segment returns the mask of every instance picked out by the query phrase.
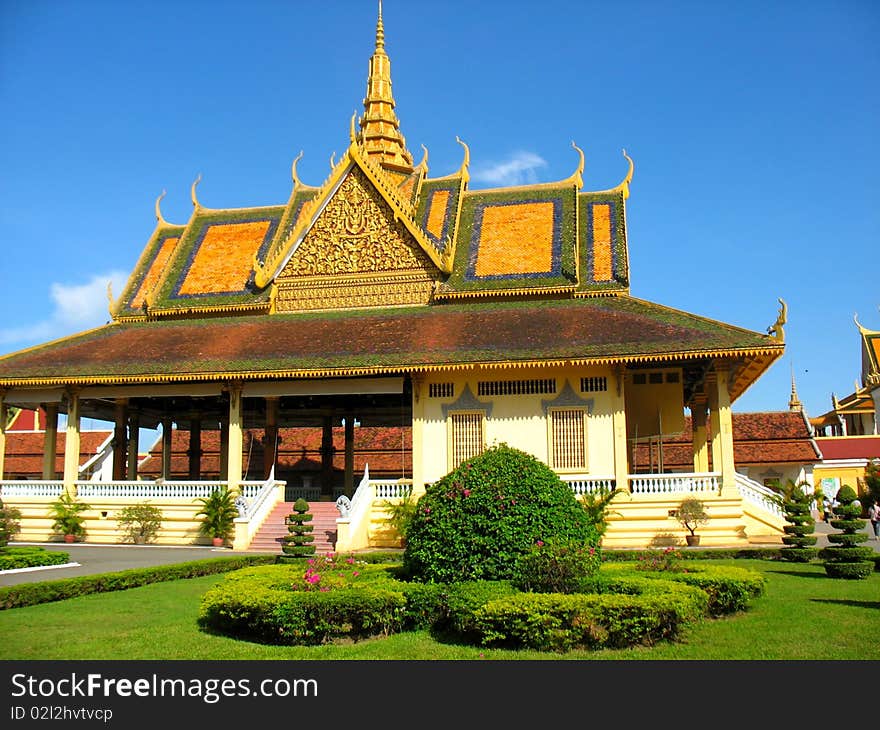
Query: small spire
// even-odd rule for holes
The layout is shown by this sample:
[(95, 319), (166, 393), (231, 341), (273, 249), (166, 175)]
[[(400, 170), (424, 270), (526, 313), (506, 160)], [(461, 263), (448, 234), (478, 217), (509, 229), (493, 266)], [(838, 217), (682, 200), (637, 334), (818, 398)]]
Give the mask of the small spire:
[(384, 49), (384, 28), (382, 14), (382, 0), (379, 0), (378, 5), (378, 18), (376, 32), (376, 50)]
[(385, 37), (382, 13), (382, 4), (379, 2), (375, 49), (370, 59), (366, 94), (363, 101), (364, 113), (360, 120), (360, 131), (357, 141), (363, 147), (366, 157), (382, 166), (394, 171), (408, 174), (413, 171), (413, 158), (400, 131), (400, 123), (395, 112), (395, 103), (392, 92), (390, 60), (385, 50)]
[(790, 411), (803, 411), (803, 406), (798, 397), (796, 386), (793, 364), (791, 366), (791, 394), (789, 402), (789, 407)]

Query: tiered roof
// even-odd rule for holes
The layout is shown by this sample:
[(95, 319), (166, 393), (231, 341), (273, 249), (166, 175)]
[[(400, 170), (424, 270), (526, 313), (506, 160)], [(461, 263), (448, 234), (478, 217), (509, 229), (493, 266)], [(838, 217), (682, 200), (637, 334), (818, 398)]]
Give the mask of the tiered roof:
[(731, 395), (735, 398), (783, 352), (782, 338), (749, 331), (631, 297), (625, 205), (633, 175), (633, 160), (619, 185), (602, 191), (583, 189), (584, 153), (572, 143), (578, 159), (574, 174), (559, 182), (485, 190), (469, 188), (470, 149), (460, 139), (465, 155), (458, 172), (430, 178), (426, 157), (414, 168), (395, 112), (380, 8), (363, 117), (350, 122), (349, 147), (320, 186), (302, 184), (293, 165), (293, 188), (286, 204), (219, 210), (202, 206), (192, 185), (193, 214), (184, 226), (166, 222), (156, 201), (157, 224), (122, 294), (112, 307), (113, 322), (105, 327), (0, 359), (0, 386), (258, 377), (392, 373), (456, 366), (561, 362), (598, 363), (724, 357), (739, 359)]

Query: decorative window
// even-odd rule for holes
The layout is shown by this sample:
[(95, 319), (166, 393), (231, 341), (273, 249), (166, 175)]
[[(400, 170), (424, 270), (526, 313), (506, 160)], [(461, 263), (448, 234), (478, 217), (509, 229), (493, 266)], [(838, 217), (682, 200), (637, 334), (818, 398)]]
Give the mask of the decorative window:
[(454, 394), (454, 384), (449, 382), (445, 383), (429, 383), (429, 397), (434, 398), (451, 398)]
[(556, 394), (556, 379), (549, 379), (512, 380), (494, 381), (478, 381), (478, 396), (495, 396), (518, 395), (549, 394)]
[(586, 468), (585, 417), (585, 409), (553, 409), (549, 410), (550, 424), (551, 460), (553, 468), (560, 470), (577, 470)]
[(580, 392), (603, 392), (607, 391), (607, 378), (603, 376), (597, 377), (582, 377), (580, 380)]
[(451, 467), (455, 468), (463, 462), (485, 451), (484, 426), (484, 412), (451, 412), (450, 416), (451, 428)]

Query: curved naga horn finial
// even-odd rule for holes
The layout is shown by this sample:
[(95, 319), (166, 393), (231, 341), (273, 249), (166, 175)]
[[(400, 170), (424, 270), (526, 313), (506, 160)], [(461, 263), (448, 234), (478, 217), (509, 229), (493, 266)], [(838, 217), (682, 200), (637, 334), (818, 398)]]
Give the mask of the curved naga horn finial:
[(353, 146), (357, 141), (357, 137), (355, 129), (355, 121), (357, 117), (357, 111), (355, 111), (352, 116), (350, 123), (350, 141)]
[(196, 194), (196, 189), (197, 185), (201, 182), (202, 176), (200, 172), (196, 179), (193, 183), (191, 189), (191, 196), (192, 202), (194, 207), (199, 208), (199, 203)]
[(158, 197), (155, 202), (155, 215), (157, 219), (159, 225), (166, 225), (167, 223), (163, 217), (161, 212), (160, 205), (161, 200), (165, 197), (167, 191), (163, 189), (162, 193)]
[(330, 159), (330, 165), (331, 171), (335, 168), (336, 164), (335, 159), (335, 151), (331, 154)]
[(571, 177), (570, 180), (576, 184), (579, 189), (583, 187), (583, 183), (582, 174), (584, 169), (585, 159), (583, 150), (576, 145), (573, 140), (571, 143), (572, 148), (578, 152), (579, 156), (579, 163), (577, 168)]
[(456, 142), (460, 144), (464, 149), (464, 158), (460, 169), (460, 173), (463, 178), (468, 179), (469, 177), (468, 169), (470, 162), (470, 154), (468, 145), (457, 136), (456, 137)]
[(856, 325), (860, 332), (861, 333), (863, 334), (868, 331), (861, 324), (858, 319), (858, 314), (854, 312), (854, 318), (853, 318)]
[(421, 147), (423, 151), (423, 157), (417, 168), (423, 168), (427, 174), (428, 151), (427, 147), (422, 143)]
[(625, 199), (629, 196), (629, 186), (633, 178), (634, 166), (633, 160), (628, 156), (625, 149), (622, 150), (623, 155), (629, 163), (629, 169), (624, 179), (619, 186), (623, 189)]
[(303, 156), (303, 152), (302, 149), (294, 159), (292, 163), (291, 173), (295, 188), (296, 187), (301, 187), (301, 182), (297, 173), (297, 165), (299, 161)]
[(777, 298), (781, 306), (775, 323), (769, 327), (767, 333), (780, 342), (784, 342), (784, 334), (783, 325), (785, 325), (787, 321), (787, 303), (781, 298)]

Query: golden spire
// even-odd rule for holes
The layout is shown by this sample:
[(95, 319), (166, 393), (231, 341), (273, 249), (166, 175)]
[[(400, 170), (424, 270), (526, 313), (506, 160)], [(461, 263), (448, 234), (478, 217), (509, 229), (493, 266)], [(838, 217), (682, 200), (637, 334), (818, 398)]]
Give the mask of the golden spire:
[(379, 10), (376, 31), (375, 50), (370, 60), (366, 96), (364, 100), (364, 114), (360, 120), (360, 131), (359, 140), (368, 159), (392, 170), (408, 173), (413, 172), (413, 159), (411, 153), (407, 150), (404, 138), (400, 132), (400, 124), (394, 111), (395, 104), (392, 93), (390, 60), (385, 51), (385, 40), (381, 0), (379, 0)]
[(796, 389), (795, 377), (794, 373), (793, 364), (791, 366), (791, 394), (789, 402), (789, 407), (790, 411), (803, 411), (803, 406), (799, 399)]

